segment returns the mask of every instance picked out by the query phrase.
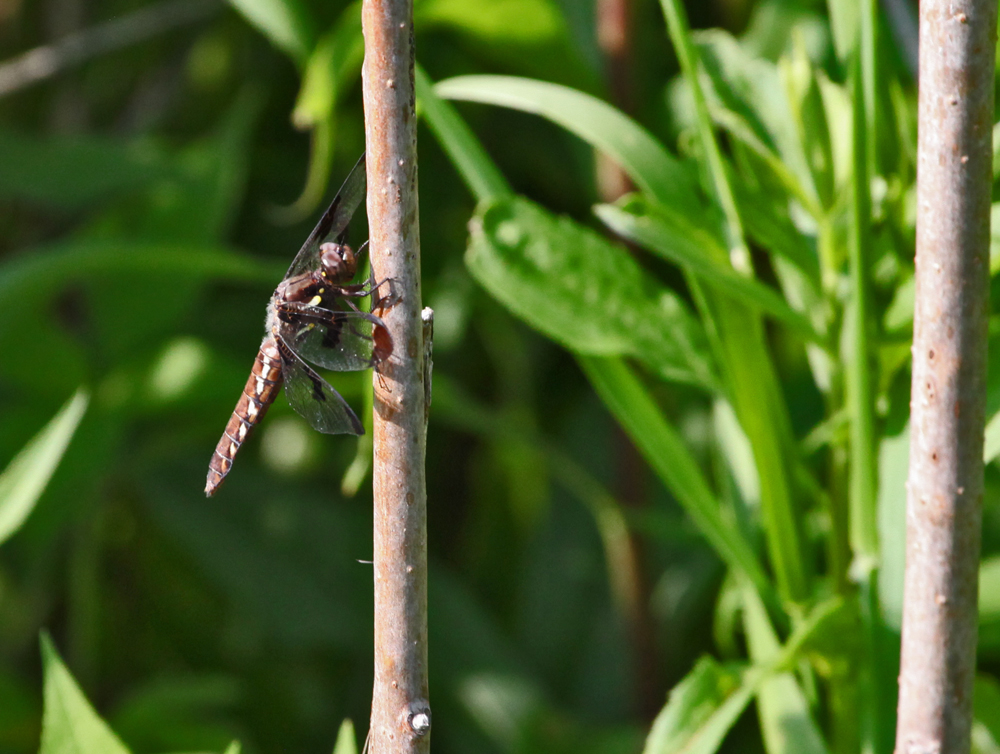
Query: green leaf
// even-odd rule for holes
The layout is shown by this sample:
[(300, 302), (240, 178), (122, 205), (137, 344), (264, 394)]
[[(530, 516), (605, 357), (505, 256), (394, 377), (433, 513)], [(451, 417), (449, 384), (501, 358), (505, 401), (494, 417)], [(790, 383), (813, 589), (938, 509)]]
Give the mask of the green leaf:
[(981, 673), (976, 676), (973, 697), (974, 716), (973, 741), (973, 751), (977, 754), (997, 754), (1000, 750), (1000, 685), (994, 677)]
[(355, 729), (351, 719), (345, 718), (340, 727), (334, 749), (332, 754), (357, 754), (357, 747)]
[(778, 68), (793, 115), (793, 125), (797, 139), (811, 175), (813, 189), (824, 207), (830, 207), (834, 202), (835, 180), (832, 150), (823, 99), (818, 85), (814, 68), (806, 53), (803, 40), (797, 37), (792, 53), (778, 62)]
[(505, 45), (532, 43), (536, 44), (549, 42), (566, 32), (565, 24), (557, 6), (547, 0), (492, 0), (488, 3), (470, 3), (465, 0), (418, 0), (414, 5), (414, 19), (420, 30), (436, 25), (451, 27), (472, 37)]
[(744, 669), (732, 669), (721, 666), (711, 657), (703, 657), (681, 682), (672, 690), (667, 704), (655, 718), (642, 754), (711, 754), (717, 750), (727, 733), (742, 713), (752, 698), (755, 684), (746, 682), (751, 673)]
[(277, 47), (286, 53), (298, 64), (303, 64), (314, 46), (316, 34), (314, 23), (305, 4), (300, 0), (229, 0), (230, 4), (251, 24), (264, 34)]
[[(818, 201), (809, 165), (800, 137), (797, 118), (788, 99), (788, 91), (782, 83), (777, 66), (768, 61), (752, 57), (746, 53), (735, 38), (723, 31), (712, 30), (695, 33), (702, 65), (708, 75), (706, 96), (712, 104), (713, 116), (728, 126), (738, 123), (746, 124), (747, 131), (737, 128), (731, 131), (755, 151), (762, 152), (763, 147), (772, 148), (779, 155), (780, 161), (772, 164), (791, 191), (811, 209)], [(736, 117), (724, 117), (727, 111)]]
[[(838, 597), (818, 604), (790, 637), (785, 646), (772, 654), (768, 662), (735, 669), (720, 666), (712, 658), (702, 658), (684, 680), (672, 690), (668, 702), (653, 723), (643, 754), (711, 754), (718, 749), (726, 734), (739, 717), (755, 693), (761, 692), (770, 682), (783, 676), (785, 668), (797, 660), (803, 648), (822, 638), (825, 632), (841, 627), (845, 604)], [(754, 598), (756, 606), (749, 609), (756, 614), (754, 620), (766, 620), (761, 604)]]
[(883, 619), (888, 626), (897, 630), (901, 628), (906, 541), (906, 483), (908, 472), (910, 438), (908, 427), (897, 435), (881, 437), (878, 460), (879, 474), (877, 512), (879, 547), (879, 597)]
[(43, 633), (41, 638), (44, 672), (44, 711), (40, 754), (129, 754), (128, 750), (102, 719), (94, 711), (58, 655), (49, 637)]
[(985, 428), (984, 447), (984, 462), (988, 463), (992, 461), (1000, 455), (1000, 411), (991, 417), (988, 421)]
[(696, 215), (703, 211), (699, 203), (697, 183), (691, 170), (674, 157), (644, 128), (611, 105), (585, 93), (563, 86), (542, 81), (508, 76), (462, 76), (439, 82), (434, 89), (440, 97), (498, 105), (540, 115), (570, 131), (617, 162), (641, 190), (654, 196), (662, 203)]
[(789, 215), (787, 197), (782, 193), (763, 190), (761, 186), (750, 186), (734, 174), (733, 179), (734, 195), (749, 236), (763, 249), (786, 260), (800, 270), (810, 286), (809, 298), (818, 298), (821, 281), (819, 265), (814, 242), (796, 228)]
[(995, 656), (1000, 653), (1000, 556), (990, 556), (982, 560), (979, 571), (979, 642), (980, 650), (990, 656)]
[(176, 174), (165, 154), (148, 143), (114, 140), (85, 135), (61, 136), (49, 134), (42, 138), (2, 128), (0, 132), (0, 198), (21, 198), (68, 209), (80, 208), (102, 199), (147, 185), (159, 178)]
[(723, 519), (719, 505), (700, 469), (678, 432), (669, 424), (645, 388), (623, 361), (611, 358), (579, 357), (579, 362), (601, 399), (667, 488), (678, 501), (723, 561), (730, 567), (747, 576), (762, 593), (769, 594), (771, 589), (751, 545), (735, 527)]
[(859, 0), (827, 0), (827, 5), (836, 53), (840, 61), (846, 61), (849, 55), (855, 48), (857, 42), (861, 11)]
[(450, 103), (443, 100), (435, 93), (435, 88), (421, 67), (417, 65), (415, 69), (416, 94), (421, 115), (427, 122), (442, 147), (451, 159), (469, 188), (478, 201), (492, 200), (511, 195), (512, 191), (504, 178), (467, 125), (461, 118)]
[(89, 397), (83, 390), (79, 390), (60, 410), (56, 415), (18, 454), (0, 475), (0, 544), (17, 531), (30, 514), (57, 467), (87, 408)]
[(725, 258), (725, 248), (711, 233), (692, 223), (684, 216), (670, 208), (656, 205), (640, 196), (632, 195), (617, 205), (600, 205), (595, 208), (596, 215), (616, 233), (689, 270), (717, 290), (740, 302), (774, 317), (808, 339), (821, 342), (821, 336), (813, 328), (809, 320), (786, 303), (779, 293), (749, 277), (737, 273), (732, 266), (716, 261)]
[[(827, 750), (821, 732), (812, 718), (807, 700), (794, 674), (790, 672), (780, 672), (762, 681), (757, 696), (758, 710), (765, 747), (769, 754), (824, 754)], [(744, 588), (744, 625), (751, 657), (756, 665), (765, 665), (773, 662), (780, 654), (781, 648), (764, 606), (759, 597), (752, 589)]]
[(137, 684), (133, 682), (126, 697), (117, 704), (108, 721), (116, 732), (135, 749), (141, 751), (169, 751), (220, 750), (233, 740), (233, 724), (224, 722), (227, 713), (239, 704), (242, 696), (240, 684), (235, 678), (223, 675), (170, 675), (158, 674)]
[(361, 22), (361, 2), (354, 2), (345, 9), (332, 29), (321, 38), (308, 60), (292, 117), (293, 122), (297, 128), (305, 130), (331, 116), (343, 87), (357, 77), (363, 60), (364, 50)]
[(681, 381), (711, 389), (715, 384), (701, 327), (675, 293), (653, 282), (625, 250), (567, 218), (558, 218), (525, 199), (517, 198), (485, 204), (478, 209), (465, 262), (474, 278), (511, 311), (537, 329), (577, 353), (592, 355), (631, 355), (644, 361), (666, 379)]
[(70, 240), (57, 243), (20, 255), (0, 268), (0, 312), (8, 314), (23, 306), (26, 297), (35, 297), (50, 293), (66, 284), (67, 280), (83, 279), (96, 274), (114, 273), (153, 277), (163, 274), (183, 275), (192, 279), (225, 279), (250, 283), (272, 283), (279, 280), (285, 265), (255, 259), (217, 246), (192, 244), (163, 244), (115, 240)]
[[(713, 349), (741, 424), (753, 448), (761, 486), (761, 517), (771, 563), (780, 593), (790, 601), (804, 601), (808, 596), (812, 565), (805, 553), (801, 523), (802, 517), (792, 493), (792, 438), (791, 421), (773, 362), (766, 348), (763, 324), (755, 312), (730, 300), (698, 295), (700, 311), (712, 338)], [(694, 106), (697, 138), (703, 154), (710, 188), (724, 218), (723, 228), (729, 263), (742, 274), (752, 274), (752, 260), (729, 177), (730, 172), (723, 158), (709, 114), (699, 74), (699, 55), (693, 45), (686, 12), (680, 0), (661, 0), (664, 17)], [(699, 281), (692, 279), (688, 284), (697, 294), (701, 291)]]

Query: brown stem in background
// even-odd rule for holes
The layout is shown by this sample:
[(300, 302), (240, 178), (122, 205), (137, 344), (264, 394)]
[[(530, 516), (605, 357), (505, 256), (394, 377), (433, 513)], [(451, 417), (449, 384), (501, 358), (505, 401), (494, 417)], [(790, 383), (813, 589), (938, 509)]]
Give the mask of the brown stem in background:
[(943, 752), (962, 754), (969, 751), (977, 632), (976, 612), (983, 487), (983, 453), (988, 303), (993, 85), (997, 12), (996, 0), (921, 0), (920, 41), (916, 271), (910, 454), (907, 509), (907, 542), (898, 723), (896, 753)]
[(372, 754), (429, 752), (430, 710), (428, 699), (427, 643), (427, 579), (425, 453), (426, 424), (418, 210), (412, 0), (365, 0), (362, 15), (365, 49), (363, 88), (366, 132), (368, 191), (367, 198), (372, 269), (377, 280), (391, 278), (394, 304), (382, 314), (395, 344), (393, 354), (375, 376), (374, 449), (374, 691), (369, 739)]
[(35, 48), (0, 64), (0, 97), (4, 96), (48, 78), (88, 60), (140, 42), (178, 27), (200, 21), (223, 8), (219, 0), (168, 0), (158, 4), (144, 7), (139, 10), (87, 28), (76, 30), (77, 25), (66, 26), (65, 18), (53, 23), (54, 36), (59, 37), (50, 44)]
[[(606, 550), (606, 558), (618, 558), (621, 562), (609, 563), (609, 571), (619, 576), (611, 580), (615, 603), (621, 611), (629, 634), (636, 682), (634, 696), (640, 714), (651, 720), (659, 711), (664, 699), (653, 619), (649, 613), (650, 587), (646, 578), (641, 538), (629, 532), (624, 548)], [(596, 26), (599, 46), (604, 56), (608, 89), (613, 103), (624, 112), (631, 113), (633, 109), (632, 68), (632, 0), (596, 0)], [(640, 508), (646, 501), (645, 463), (625, 433), (617, 425), (613, 431), (617, 470), (617, 496), (627, 506)], [(613, 202), (635, 188), (626, 172), (615, 162), (598, 151), (595, 155), (596, 183), (603, 202)]]

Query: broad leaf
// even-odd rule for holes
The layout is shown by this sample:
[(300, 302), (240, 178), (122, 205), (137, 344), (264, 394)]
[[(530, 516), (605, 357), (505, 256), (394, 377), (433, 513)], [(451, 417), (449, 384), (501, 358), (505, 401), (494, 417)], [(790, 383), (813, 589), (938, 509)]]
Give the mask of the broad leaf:
[(529, 324), (577, 353), (592, 355), (630, 355), (639, 358), (665, 378), (711, 388), (715, 384), (701, 327), (674, 292), (654, 283), (625, 250), (567, 218), (558, 218), (525, 199), (519, 198), (482, 205), (477, 212), (466, 260), (470, 273), (496, 298)]
[(804, 315), (792, 309), (777, 291), (735, 271), (733, 266), (716, 261), (725, 258), (725, 247), (711, 233), (691, 223), (686, 217), (670, 208), (659, 206), (639, 196), (633, 196), (618, 205), (599, 205), (594, 212), (616, 233), (689, 270), (717, 290), (753, 308), (773, 316), (811, 340), (819, 339), (810, 322)]
[(129, 754), (128, 750), (102, 719), (98, 716), (61, 660), (47, 635), (43, 635), (41, 641), (44, 671), (44, 711), (40, 754)]
[(711, 754), (717, 750), (727, 733), (742, 713), (752, 698), (755, 684), (748, 681), (750, 675), (760, 675), (744, 668), (732, 669), (720, 665), (710, 657), (701, 658), (692, 671), (671, 691), (668, 702), (655, 719), (642, 754)]
[(0, 475), (0, 543), (4, 542), (21, 526), (33, 509), (58, 465), (84, 414), (89, 400), (88, 394), (81, 390), (77, 392), (46, 426), (27, 444)]

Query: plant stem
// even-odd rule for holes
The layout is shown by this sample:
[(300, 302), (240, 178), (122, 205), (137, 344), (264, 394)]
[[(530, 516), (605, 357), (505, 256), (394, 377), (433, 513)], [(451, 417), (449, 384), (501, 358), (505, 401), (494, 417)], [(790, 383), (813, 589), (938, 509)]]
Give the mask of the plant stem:
[(938, 751), (962, 754), (969, 751), (977, 633), (976, 612), (983, 489), (983, 437), (985, 408), (990, 226), (991, 146), (997, 0), (923, 0), (920, 7), (920, 67), (915, 308), (907, 517), (907, 541), (896, 752)]
[(146, 6), (135, 12), (72, 33), (50, 44), (35, 48), (0, 64), (0, 98), (46, 79), (87, 60), (140, 42), (178, 27), (199, 22), (222, 9), (224, 5), (216, 0), (169, 0), (158, 4)]
[(430, 710), (428, 699), (427, 646), (427, 581), (425, 451), (426, 427), (423, 331), (421, 301), (412, 0), (365, 0), (362, 13), (365, 48), (363, 87), (366, 130), (371, 265), (377, 280), (390, 278), (394, 303), (383, 315), (395, 345), (391, 358), (382, 364), (374, 380), (375, 397), (373, 427), (375, 667), (370, 742), (372, 754), (429, 752)]

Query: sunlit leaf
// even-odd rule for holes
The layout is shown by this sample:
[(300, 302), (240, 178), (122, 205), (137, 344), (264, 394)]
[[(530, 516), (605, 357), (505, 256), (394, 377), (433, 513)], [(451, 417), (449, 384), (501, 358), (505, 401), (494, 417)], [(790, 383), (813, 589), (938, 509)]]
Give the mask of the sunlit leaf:
[(275, 45), (282, 50), (298, 63), (304, 63), (308, 54), (313, 48), (316, 34), (314, 23), (305, 4), (300, 0), (229, 0), (230, 4)]
[(749, 672), (744, 668), (725, 668), (709, 657), (704, 657), (671, 692), (668, 702), (655, 719), (642, 754), (711, 754), (717, 750), (726, 735), (753, 697), (754, 684), (747, 682)]
[(625, 250), (567, 218), (557, 218), (530, 202), (521, 198), (491, 203), (478, 209), (466, 259), (471, 274), (496, 298), (529, 324), (577, 353), (595, 355), (632, 355), (644, 361), (666, 378), (708, 387), (715, 384), (702, 331), (682, 301), (669, 289), (656, 285)]
[(355, 730), (352, 720), (345, 717), (340, 727), (334, 749), (332, 754), (357, 754), (357, 744)]
[[(762, 681), (757, 694), (757, 705), (765, 747), (769, 754), (824, 754), (827, 750), (822, 734), (812, 717), (807, 699), (795, 675), (790, 672), (780, 672)], [(751, 657), (755, 664), (766, 664), (774, 660), (781, 650), (778, 640), (764, 607), (756, 593), (745, 587), (744, 592), (744, 625)]]
[(908, 473), (910, 436), (907, 428), (898, 434), (884, 437), (880, 440), (879, 454), (878, 525), (880, 549), (879, 594), (884, 619), (887, 625), (898, 630), (902, 622), (903, 589), (906, 541), (906, 481)]
[(715, 261), (726, 256), (724, 245), (709, 232), (691, 223), (686, 217), (670, 208), (659, 206), (639, 196), (633, 196), (619, 205), (599, 205), (594, 211), (613, 231), (663, 257), (688, 269), (712, 287), (744, 304), (775, 317), (809, 339), (816, 340), (820, 338), (807, 318), (790, 307), (777, 291), (735, 271), (733, 267)]
[(507, 76), (462, 76), (439, 82), (434, 89), (440, 97), (492, 104), (541, 115), (580, 137), (618, 162), (640, 189), (653, 195), (661, 202), (684, 212), (700, 213), (697, 184), (692, 171), (669, 153), (648, 131), (613, 106), (583, 92), (547, 82)]
[(769, 592), (770, 588), (752, 547), (738, 530), (723, 518), (721, 509), (698, 465), (676, 430), (667, 421), (645, 388), (622, 361), (611, 358), (580, 357), (579, 361), (601, 399), (632, 440), (636, 447), (691, 518), (723, 561), (732, 568), (746, 575), (763, 592)]
[(512, 42), (545, 42), (565, 31), (565, 24), (557, 6), (548, 0), (494, 0), (484, 4), (470, 3), (465, 0), (419, 0), (413, 4), (415, 21), (422, 29), (434, 25), (450, 26), (472, 36), (487, 39), (493, 39), (508, 44)]
[(981, 560), (979, 572), (979, 596), (978, 600), (979, 638), (980, 651), (992, 656), (1000, 654), (1000, 556), (991, 556)]
[(441, 145), (452, 160), (470, 190), (478, 200), (496, 199), (512, 194), (511, 189), (470, 129), (457, 113), (452, 105), (438, 96), (432, 83), (420, 66), (415, 67), (416, 92), (421, 115), (425, 119)]
[(981, 673), (976, 675), (973, 697), (974, 725), (972, 734), (974, 754), (1000, 754), (1000, 684), (994, 677)]
[(77, 392), (46, 426), (30, 441), (0, 474), (0, 543), (6, 541), (23, 523), (30, 514), (58, 465), (84, 414), (89, 400), (88, 394), (82, 390)]
[(695, 33), (702, 65), (708, 75), (706, 93), (713, 111), (730, 112), (736, 117), (722, 120), (726, 124), (746, 124), (747, 133), (737, 128), (732, 132), (757, 150), (769, 147), (780, 157), (780, 161), (772, 164), (795, 195), (814, 205), (816, 201), (816, 192), (795, 117), (777, 67), (768, 61), (749, 56), (736, 39), (719, 29)]
[(354, 2), (345, 9), (332, 29), (320, 39), (308, 60), (292, 117), (294, 124), (301, 129), (306, 129), (331, 116), (343, 86), (355, 78), (360, 70), (364, 52), (364, 44), (361, 25), (361, 2)]
[(102, 719), (98, 716), (61, 660), (47, 635), (43, 635), (41, 641), (44, 670), (44, 713), (40, 754), (128, 754), (128, 750)]

